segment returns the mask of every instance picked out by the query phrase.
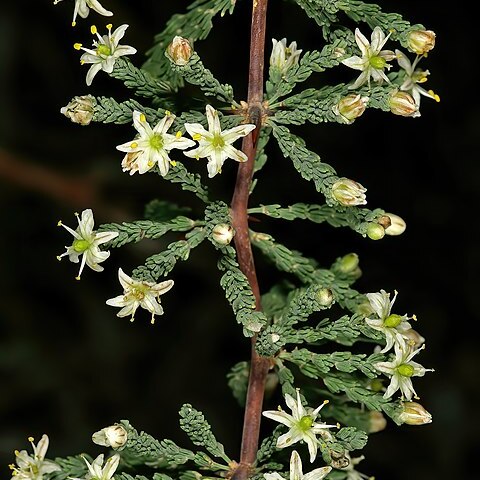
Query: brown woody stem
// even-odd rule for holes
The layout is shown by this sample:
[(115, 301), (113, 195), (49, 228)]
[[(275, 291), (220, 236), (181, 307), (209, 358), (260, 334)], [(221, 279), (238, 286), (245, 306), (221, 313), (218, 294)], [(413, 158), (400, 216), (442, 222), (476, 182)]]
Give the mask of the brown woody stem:
[[(234, 194), (232, 200), (232, 219), (235, 230), (235, 243), (239, 265), (248, 280), (256, 300), (256, 309), (261, 310), (260, 293), (249, 235), (248, 218), (247, 209), (257, 147), (256, 141), (261, 127), (263, 91), (264, 54), (267, 4), (268, 0), (253, 0), (250, 51), (250, 58), (248, 96), (248, 113), (249, 121), (258, 127), (243, 140), (242, 149), (247, 156), (248, 161), (239, 165)], [(234, 480), (245, 480), (251, 475), (258, 448), (260, 424), (266, 377), (270, 366), (270, 359), (258, 355), (255, 349), (256, 337), (252, 337), (251, 347), (251, 363), (245, 410), (241, 449), (240, 463), (234, 474)]]

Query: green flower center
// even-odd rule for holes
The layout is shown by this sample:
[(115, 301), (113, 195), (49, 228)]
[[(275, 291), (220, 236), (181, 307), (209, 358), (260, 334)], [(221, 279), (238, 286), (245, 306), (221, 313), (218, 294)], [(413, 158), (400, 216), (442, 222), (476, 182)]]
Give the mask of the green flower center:
[(374, 56), (369, 59), (369, 61), (370, 65), (374, 68), (379, 70), (385, 68), (387, 62), (386, 61), (383, 57), (378, 56)]
[(412, 377), (414, 373), (414, 367), (408, 364), (402, 364), (397, 367), (397, 372), (401, 375), (405, 377)]
[(111, 50), (108, 46), (104, 44), (99, 44), (96, 50), (96, 51), (98, 55), (109, 56), (112, 54)]
[(86, 251), (90, 247), (90, 243), (86, 240), (82, 239), (77, 239), (73, 242), (72, 246), (75, 252), (80, 253), (82, 253)]
[(308, 416), (304, 416), (299, 420), (298, 424), (299, 428), (304, 432), (308, 430), (312, 427), (313, 423), (313, 421), (312, 417)]
[(140, 302), (144, 299), (149, 288), (147, 285), (137, 285), (130, 290), (129, 297), (132, 298), (132, 297), (136, 300)]
[(161, 134), (154, 134), (149, 140), (150, 147), (158, 151), (162, 149), (164, 144), (164, 142), (163, 138)]
[(221, 135), (215, 135), (211, 143), (211, 145), (215, 148), (222, 148), (225, 146), (225, 142)]
[(403, 320), (403, 317), (399, 315), (395, 314), (390, 314), (384, 321), (384, 326), (391, 328), (394, 328), (401, 324)]

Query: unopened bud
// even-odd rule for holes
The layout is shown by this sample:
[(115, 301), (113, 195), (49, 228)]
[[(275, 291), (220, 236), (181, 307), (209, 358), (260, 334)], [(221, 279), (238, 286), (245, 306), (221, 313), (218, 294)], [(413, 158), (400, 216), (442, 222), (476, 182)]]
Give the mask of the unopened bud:
[(365, 192), (368, 190), (359, 183), (347, 178), (341, 178), (332, 185), (332, 196), (337, 202), (344, 206), (348, 206), (365, 205), (367, 202)]
[(95, 444), (116, 449), (122, 447), (127, 441), (127, 432), (123, 426), (119, 425), (112, 425), (92, 434), (92, 440)]
[(330, 289), (326, 288), (322, 288), (317, 291), (316, 295), (316, 299), (319, 304), (325, 307), (329, 307), (333, 302), (334, 298), (333, 293)]
[(227, 224), (217, 224), (212, 231), (212, 237), (215, 242), (220, 245), (224, 246), (229, 244), (233, 238), (234, 234), (234, 230), (232, 226)]
[(287, 39), (283, 37), (283, 39), (279, 41), (275, 39), (272, 39), (273, 46), (272, 51), (270, 58), (270, 65), (276, 68), (284, 73), (294, 65), (298, 64), (299, 58), (302, 50), (297, 49), (297, 42), (291, 42), (287, 48)]
[(351, 94), (342, 98), (332, 109), (335, 114), (339, 116), (344, 123), (349, 124), (353, 123), (354, 120), (359, 117), (364, 113), (367, 104), (369, 100), (369, 97), (362, 97), (359, 95)]
[(409, 342), (416, 349), (420, 347), (424, 344), (425, 340), (425, 338), (419, 334), (416, 330), (412, 329), (409, 329), (401, 334), (405, 337), (406, 337)]
[(337, 59), (338, 59), (346, 55), (346, 50), (342, 47), (335, 47), (333, 51), (333, 57)]
[(72, 99), (67, 106), (61, 108), (60, 112), (68, 118), (73, 122), (84, 126), (89, 125), (93, 117), (94, 109), (94, 97), (87, 95), (85, 96), (77, 96)]
[(358, 269), (359, 263), (359, 259), (358, 255), (354, 253), (350, 253), (341, 258), (339, 265), (339, 268), (342, 273), (348, 274), (353, 272)]
[(180, 36), (175, 36), (172, 41), (167, 48), (167, 53), (168, 57), (172, 60), (172, 62), (179, 66), (183, 66), (187, 64), (192, 56), (193, 50), (190, 42), (186, 39)]
[(402, 91), (395, 91), (390, 97), (389, 104), (390, 110), (393, 114), (406, 117), (419, 117), (420, 115), (419, 108), (414, 99), (413, 96), (406, 92)]
[(388, 217), (390, 217), (391, 222), (390, 226), (386, 228), (385, 233), (388, 235), (392, 236), (396, 236), (400, 235), (404, 232), (406, 228), (406, 224), (404, 220), (399, 216), (394, 214), (388, 213)]
[(377, 411), (370, 411), (369, 433), (375, 433), (381, 431), (385, 429), (387, 425), (387, 421), (383, 414), (381, 412)]
[(377, 223), (383, 227), (385, 229), (386, 229), (391, 226), (391, 218), (387, 215), (381, 215), (376, 219), (376, 223)]
[(372, 379), (369, 384), (368, 386), (370, 390), (371, 390), (374, 392), (379, 392), (383, 390), (383, 384), (381, 380), (379, 379)]
[(432, 422), (432, 415), (420, 404), (416, 402), (404, 402), (403, 405), (403, 409), (402, 413), (398, 417), (401, 422), (410, 425), (422, 425), (427, 424)]
[(367, 232), (366, 232), (368, 237), (373, 240), (378, 240), (382, 239), (385, 235), (385, 228), (380, 225), (376, 223), (370, 223), (367, 228)]
[(414, 30), (409, 33), (407, 39), (409, 48), (420, 56), (425, 54), (434, 48), (436, 35), (434, 31), (428, 30)]

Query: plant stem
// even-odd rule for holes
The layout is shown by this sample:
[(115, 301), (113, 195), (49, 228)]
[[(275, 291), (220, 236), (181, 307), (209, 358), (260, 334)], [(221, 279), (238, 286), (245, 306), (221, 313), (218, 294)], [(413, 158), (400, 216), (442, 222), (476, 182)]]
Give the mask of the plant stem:
[[(267, 4), (268, 0), (253, 0), (250, 48), (250, 59), (248, 93), (248, 113), (249, 121), (258, 127), (243, 140), (242, 149), (249, 160), (239, 165), (234, 194), (232, 200), (232, 220), (235, 231), (235, 243), (239, 265), (242, 271), (246, 275), (256, 300), (256, 309), (261, 310), (260, 293), (249, 235), (248, 218), (248, 200), (252, 179), (257, 146), (256, 142), (261, 126), (263, 91), (264, 52)], [(256, 337), (253, 336), (251, 346), (251, 364), (247, 394), (241, 447), (240, 462), (233, 476), (234, 480), (245, 480), (251, 475), (258, 448), (259, 434), (263, 400), (266, 377), (270, 366), (270, 359), (258, 355), (255, 349)]]

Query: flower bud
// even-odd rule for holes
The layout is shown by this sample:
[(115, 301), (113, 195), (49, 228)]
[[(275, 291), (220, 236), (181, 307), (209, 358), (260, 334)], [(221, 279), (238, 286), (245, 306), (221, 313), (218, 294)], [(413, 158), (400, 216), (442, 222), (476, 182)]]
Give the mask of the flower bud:
[(411, 343), (414, 348), (415, 349), (416, 349), (423, 345), (426, 339), (422, 336), (415, 330), (411, 328), (401, 334), (407, 338), (409, 343)]
[(168, 56), (172, 62), (179, 66), (183, 66), (187, 64), (192, 56), (193, 50), (190, 42), (186, 39), (180, 36), (175, 36), (172, 41), (168, 46), (166, 51)]
[(385, 233), (388, 235), (392, 236), (396, 236), (400, 235), (404, 232), (406, 228), (406, 224), (404, 220), (399, 216), (394, 214), (388, 213), (387, 216), (390, 217), (391, 223), (391, 225), (385, 229)]
[(333, 293), (330, 289), (326, 288), (322, 288), (317, 291), (316, 295), (316, 299), (319, 304), (325, 307), (329, 307), (333, 302), (334, 300)]
[(390, 97), (389, 102), (390, 110), (393, 114), (406, 117), (419, 117), (420, 115), (419, 108), (414, 99), (409, 93), (402, 91), (395, 91)]
[(365, 193), (367, 190), (359, 183), (347, 178), (341, 178), (332, 185), (332, 196), (337, 202), (344, 206), (348, 206), (365, 205), (367, 202)]
[(391, 226), (391, 218), (387, 215), (381, 215), (376, 219), (376, 223), (377, 223), (383, 227), (385, 229), (386, 229)]
[(407, 38), (408, 46), (411, 50), (419, 55), (423, 55), (433, 49), (435, 45), (435, 39), (436, 35), (434, 31), (428, 30), (414, 30), (409, 33)]
[(366, 232), (368, 237), (373, 240), (378, 240), (382, 239), (385, 235), (385, 228), (380, 225), (376, 223), (369, 223), (368, 227), (367, 228), (367, 232)]
[(333, 57), (337, 59), (338, 59), (346, 55), (346, 50), (342, 47), (335, 47), (333, 51)]
[(275, 39), (272, 39), (273, 46), (272, 51), (270, 58), (270, 65), (276, 68), (284, 73), (290, 68), (294, 65), (298, 64), (299, 58), (302, 50), (298, 50), (296, 42), (291, 42), (288, 48), (286, 42), (288, 41), (284, 38), (279, 41)]
[(127, 441), (127, 432), (123, 426), (119, 425), (112, 425), (92, 434), (92, 440), (95, 444), (116, 449), (122, 447)]
[(229, 244), (233, 238), (234, 234), (234, 230), (232, 226), (227, 224), (217, 224), (212, 231), (212, 237), (215, 242), (220, 245), (225, 246)]
[(385, 429), (387, 425), (387, 421), (383, 414), (381, 412), (375, 411), (370, 411), (369, 433), (375, 433), (381, 431)]
[(369, 97), (362, 97), (359, 95), (351, 94), (342, 98), (333, 108), (333, 112), (341, 118), (344, 123), (349, 124), (353, 123), (354, 120), (359, 117), (364, 113), (367, 104), (369, 100)]
[(422, 425), (427, 424), (432, 422), (432, 415), (420, 404), (416, 402), (404, 402), (403, 405), (403, 410), (398, 417), (401, 422), (410, 425)]
[(67, 106), (61, 108), (60, 112), (68, 118), (73, 122), (84, 126), (89, 125), (93, 117), (94, 109), (94, 97), (87, 95), (85, 96), (77, 96), (72, 99)]
[(343, 273), (348, 274), (353, 272), (357, 270), (358, 268), (359, 263), (359, 259), (358, 255), (354, 253), (350, 253), (341, 258), (339, 265), (339, 270)]

